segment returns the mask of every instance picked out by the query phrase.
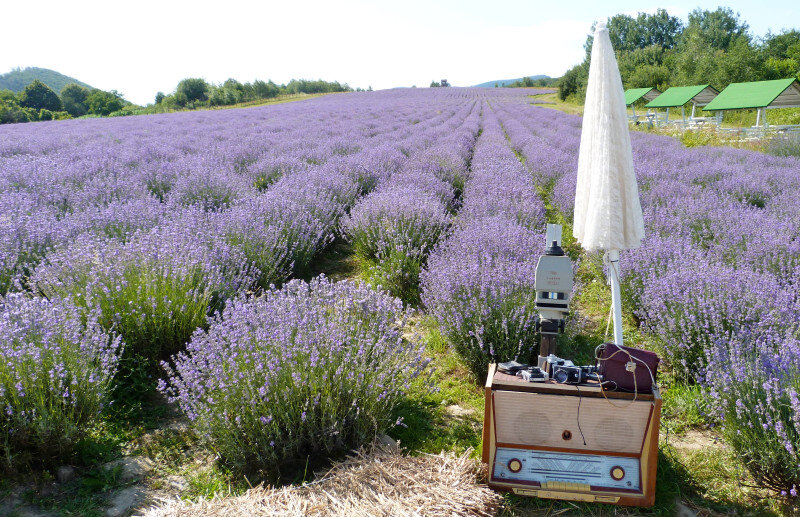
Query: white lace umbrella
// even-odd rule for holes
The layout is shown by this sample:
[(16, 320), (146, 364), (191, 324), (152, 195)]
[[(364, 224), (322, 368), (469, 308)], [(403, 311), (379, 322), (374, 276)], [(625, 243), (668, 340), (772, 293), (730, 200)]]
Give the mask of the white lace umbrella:
[(599, 22), (594, 35), (581, 138), (574, 215), (574, 234), (585, 250), (605, 250), (612, 293), (615, 344), (622, 345), (622, 322), (618, 264), (620, 251), (639, 247), (644, 236), (644, 225), (633, 163), (624, 93), (618, 67), (605, 22)]

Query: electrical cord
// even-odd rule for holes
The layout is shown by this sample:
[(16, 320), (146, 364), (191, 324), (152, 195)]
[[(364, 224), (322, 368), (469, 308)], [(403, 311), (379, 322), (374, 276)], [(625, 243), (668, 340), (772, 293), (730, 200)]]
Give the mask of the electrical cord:
[(578, 394), (578, 402), (576, 419), (579, 431), (581, 435), (583, 442), (584, 447), (587, 445), (584, 434), (581, 427), (580, 420), (580, 409), (582, 397), (581, 393), (579, 389), (578, 385), (574, 385)]

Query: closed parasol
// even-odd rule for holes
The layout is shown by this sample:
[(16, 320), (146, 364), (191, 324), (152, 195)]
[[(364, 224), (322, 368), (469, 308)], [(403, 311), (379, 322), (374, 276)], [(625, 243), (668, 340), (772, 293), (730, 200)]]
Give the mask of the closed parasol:
[(622, 345), (622, 318), (619, 279), (619, 252), (640, 246), (644, 233), (644, 225), (633, 163), (623, 86), (606, 24), (599, 22), (594, 35), (580, 146), (574, 215), (574, 235), (586, 251), (604, 250), (612, 292), (612, 298), (615, 344)]

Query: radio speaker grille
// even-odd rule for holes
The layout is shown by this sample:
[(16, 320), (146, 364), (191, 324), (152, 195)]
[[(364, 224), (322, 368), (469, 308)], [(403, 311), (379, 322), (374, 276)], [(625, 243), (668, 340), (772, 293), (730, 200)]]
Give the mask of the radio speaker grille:
[(644, 401), (610, 403), (602, 398), (583, 397), (578, 408), (579, 397), (575, 396), (502, 391), (496, 391), (493, 405), (498, 443), (613, 452), (640, 453), (643, 444), (651, 407), (651, 403)]

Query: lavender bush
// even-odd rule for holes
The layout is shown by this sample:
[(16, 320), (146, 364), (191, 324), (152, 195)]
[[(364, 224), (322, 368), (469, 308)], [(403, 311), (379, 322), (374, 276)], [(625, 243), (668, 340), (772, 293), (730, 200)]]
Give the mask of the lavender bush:
[[(323, 192), (318, 198), (291, 195), (278, 192), (268, 192), (232, 208), (222, 219), (221, 231), (229, 241), (239, 248), (261, 271), (259, 283), (263, 287), (268, 287), (270, 283), (280, 283), (291, 271), (303, 273), (316, 255), (333, 241), (337, 223), (343, 208), (335, 202), (332, 196)], [(309, 208), (309, 203), (316, 203), (313, 210)]]
[(439, 322), (443, 332), (479, 382), (484, 381), (489, 363), (513, 360), (528, 362), (533, 357), (537, 342), (535, 326), (536, 317), (534, 279), (538, 253), (544, 238), (510, 219), (502, 216), (483, 220), (457, 231), (431, 255), (427, 268), (422, 274), (422, 300), (426, 308)]
[(779, 283), (765, 274), (755, 274), (748, 271), (736, 271), (731, 268), (693, 262), (676, 262), (664, 276), (651, 280), (644, 289), (640, 316), (662, 344), (662, 353), (682, 379), (694, 381), (705, 368), (705, 354), (716, 342), (742, 339), (752, 343), (788, 339), (800, 329), (790, 323), (800, 321), (800, 314), (795, 293), (783, 289)]
[(186, 352), (175, 357), (174, 368), (164, 364), (169, 373), (169, 383), (161, 382), (161, 388), (188, 416), (194, 427), (226, 464), (238, 471), (259, 473), (270, 479), (292, 475), (312, 462), (344, 453), (372, 439), (376, 433), (391, 428), (390, 413), (408, 388), (410, 381), (421, 373), (426, 364), (417, 345), (404, 340), (400, 334), (405, 316), (400, 302), (363, 284), (346, 281), (333, 283), (321, 276), (308, 283), (294, 280), (260, 298), (231, 302), (206, 332), (197, 330)]
[(367, 265), (369, 275), (379, 284), (409, 304), (418, 301), (419, 275), (429, 252), (447, 229), (450, 223), (446, 208), (435, 195), (423, 190), (398, 186), (375, 192), (365, 197), (343, 222), (344, 231), (353, 244), (354, 251)]
[(116, 372), (118, 356), (122, 349), (120, 338), (102, 329), (95, 312), (83, 313), (69, 302), (55, 303), (21, 294), (12, 294), (0, 298), (0, 460), (1, 468), (12, 468), (30, 465), (47, 466), (59, 465), (69, 461), (76, 445), (86, 434), (88, 428), (94, 423), (107, 400), (110, 384)]
[(34, 272), (31, 283), (36, 291), (51, 299), (70, 298), (86, 312), (98, 310), (98, 321), (105, 329), (113, 329), (121, 334), (126, 344), (126, 355), (140, 356), (153, 363), (159, 358), (180, 350), (190, 337), (195, 328), (205, 325), (207, 316), (221, 306), (221, 302), (253, 282), (253, 272), (241, 255), (219, 243), (204, 242), (204, 235), (187, 233), (184, 226), (168, 226), (137, 235), (130, 242), (123, 244), (85, 235), (70, 246), (51, 253), (46, 263)]
[(178, 178), (170, 193), (171, 197), (181, 204), (191, 206), (195, 206), (207, 211), (218, 211), (228, 208), (235, 200), (248, 194), (248, 189), (245, 180), (233, 174), (222, 175), (212, 170), (202, 169), (201, 171), (190, 173)]
[(56, 226), (56, 217), (52, 210), (45, 210), (37, 206), (34, 196), (16, 192), (7, 192), (0, 195), (0, 295), (5, 293), (26, 276), (54, 245), (62, 240), (68, 232), (65, 228)]
[(777, 343), (739, 338), (717, 344), (708, 351), (709, 365), (707, 379), (722, 421), (725, 440), (761, 485), (796, 498), (800, 489), (800, 340), (781, 340)]

